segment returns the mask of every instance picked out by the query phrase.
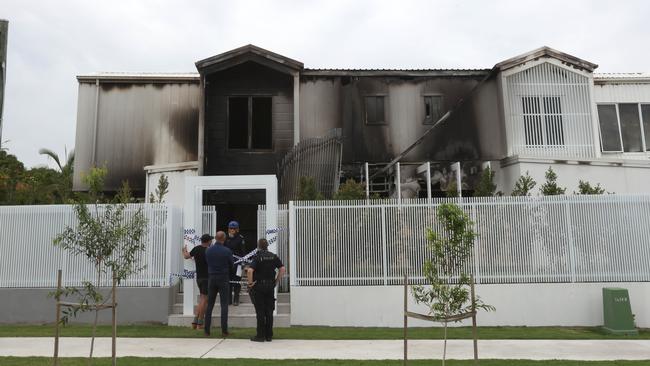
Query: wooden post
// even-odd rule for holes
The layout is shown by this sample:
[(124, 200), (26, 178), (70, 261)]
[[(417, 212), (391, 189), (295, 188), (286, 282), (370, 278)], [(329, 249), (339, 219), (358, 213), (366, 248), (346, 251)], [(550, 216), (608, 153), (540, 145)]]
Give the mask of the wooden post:
[(57, 291), (55, 299), (56, 301), (56, 318), (55, 329), (54, 352), (54, 366), (58, 366), (59, 364), (58, 360), (59, 342), (59, 334), (60, 312), (60, 292), (62, 284), (62, 271), (60, 268), (57, 272)]
[(408, 276), (405, 270), (404, 277), (404, 298), (403, 307), (404, 335), (404, 345), (403, 343), (404, 351), (404, 358), (403, 365), (406, 366), (408, 357), (408, 341), (407, 337), (408, 319), (407, 310), (408, 312), (407, 303), (407, 295), (408, 291), (407, 290)]
[(478, 358), (477, 335), (477, 330), (476, 311), (475, 302), (476, 304), (475, 297), (474, 276), (470, 274), (471, 298), (472, 303), (471, 306), (471, 310), (473, 314), (472, 317), (472, 322), (473, 344), (474, 360), (475, 366), (479, 364)]
[(117, 327), (116, 316), (116, 280), (115, 275), (113, 275), (112, 288), (112, 366), (116, 366), (116, 331)]

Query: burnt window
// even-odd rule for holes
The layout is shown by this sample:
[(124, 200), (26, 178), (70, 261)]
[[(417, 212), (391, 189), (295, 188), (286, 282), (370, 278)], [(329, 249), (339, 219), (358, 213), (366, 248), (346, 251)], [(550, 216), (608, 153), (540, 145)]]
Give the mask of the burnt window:
[(522, 105), (525, 141), (526, 145), (530, 147), (555, 147), (565, 145), (562, 112), (561, 101), (560, 97), (554, 96), (543, 97), (535, 96), (522, 97)]
[(228, 149), (254, 150), (272, 150), (272, 97), (249, 97), (232, 97), (228, 98)]
[(365, 96), (365, 120), (366, 124), (386, 124), (385, 111), (385, 100), (384, 96)]
[(442, 115), (442, 96), (423, 96), (424, 104), (424, 124), (432, 124), (438, 121)]

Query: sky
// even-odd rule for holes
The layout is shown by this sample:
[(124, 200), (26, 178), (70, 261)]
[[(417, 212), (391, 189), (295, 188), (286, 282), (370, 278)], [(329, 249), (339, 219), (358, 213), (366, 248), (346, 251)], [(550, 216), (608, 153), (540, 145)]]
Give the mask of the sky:
[(39, 148), (50, 148), (62, 156), (75, 145), (77, 87), (76, 75), (98, 72), (196, 72), (194, 62), (246, 44), (253, 44), (302, 62), (308, 68), (488, 68), (501, 61), (545, 45), (598, 64), (597, 72), (650, 72), (649, 26), (650, 1), (579, 1), (575, 0), (513, 1), (498, 0), (468, 1), (368, 1), (364, 0), (288, 1), (173, 1), (169, 0), (125, 1), (59, 0), (55, 1), (0, 0), (0, 19), (9, 20), (9, 33), (2, 145), (29, 167), (54, 164), (38, 152)]

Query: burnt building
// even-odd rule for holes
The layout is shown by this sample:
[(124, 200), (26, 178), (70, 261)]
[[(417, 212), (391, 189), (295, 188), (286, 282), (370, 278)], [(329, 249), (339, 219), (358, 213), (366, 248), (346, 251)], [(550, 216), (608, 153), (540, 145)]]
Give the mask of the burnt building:
[[(598, 65), (544, 46), (485, 69), (309, 69), (299, 61), (250, 45), (195, 62), (198, 73), (176, 74), (150, 74), (106, 73), (78, 76), (79, 88), (74, 187), (83, 190), (81, 175), (91, 167), (106, 165), (109, 171), (106, 190), (116, 190), (124, 179), (145, 198), (152, 191), (161, 173), (170, 179), (169, 201), (182, 204), (183, 176), (191, 175), (275, 174), (280, 178), (281, 201), (295, 198), (297, 180), (302, 176), (312, 176), (325, 196), (331, 195), (343, 179), (351, 178), (366, 182), (370, 176), (369, 192), (387, 196), (402, 194), (401, 182), (413, 189), (407, 195), (443, 194), (455, 176), (460, 177), (462, 190), (470, 194), (483, 166), (489, 165), (496, 174), (498, 188), (508, 194), (517, 178), (527, 171), (540, 182), (549, 165), (559, 172), (560, 182), (573, 189), (579, 178), (599, 182), (610, 190), (620, 192), (644, 192), (647, 184), (633, 183), (639, 179), (647, 181), (650, 140), (650, 77), (646, 74), (593, 74)], [(224, 204), (235, 201), (253, 206), (260, 200), (253, 192), (224, 198), (217, 192), (206, 197), (206, 203)], [(431, 167), (424, 177), (424, 166)]]

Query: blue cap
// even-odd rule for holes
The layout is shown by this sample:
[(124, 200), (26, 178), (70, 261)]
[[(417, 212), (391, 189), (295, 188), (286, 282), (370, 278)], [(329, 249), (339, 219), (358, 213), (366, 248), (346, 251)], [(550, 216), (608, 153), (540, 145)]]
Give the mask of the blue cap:
[(236, 221), (230, 221), (228, 224), (228, 228), (239, 228), (239, 223)]

